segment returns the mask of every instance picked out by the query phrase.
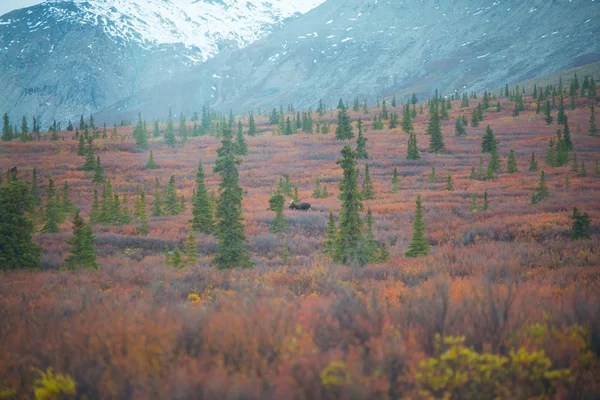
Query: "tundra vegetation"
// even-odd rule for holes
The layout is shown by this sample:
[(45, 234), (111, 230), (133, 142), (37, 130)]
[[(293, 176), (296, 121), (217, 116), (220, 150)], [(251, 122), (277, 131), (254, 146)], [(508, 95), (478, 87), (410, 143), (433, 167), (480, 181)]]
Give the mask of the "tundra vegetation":
[[(369, 107), (362, 99), (340, 100), (335, 110), (315, 99), (316, 110), (297, 111), (291, 106), (222, 115), (207, 107), (191, 116), (165, 109), (166, 120), (125, 122), (105, 133), (88, 117), (63, 132), (53, 123), (47, 132), (35, 122), (30, 131), (25, 117), (21, 130), (5, 115), (0, 154), (0, 326), (0, 398), (62, 398), (383, 399), (600, 398), (600, 198), (600, 142), (596, 126), (597, 93), (593, 77), (564, 76), (552, 84), (505, 87), (491, 92), (436, 95), (427, 100), (395, 95)], [(288, 208), (290, 201), (311, 204), (311, 212)]]

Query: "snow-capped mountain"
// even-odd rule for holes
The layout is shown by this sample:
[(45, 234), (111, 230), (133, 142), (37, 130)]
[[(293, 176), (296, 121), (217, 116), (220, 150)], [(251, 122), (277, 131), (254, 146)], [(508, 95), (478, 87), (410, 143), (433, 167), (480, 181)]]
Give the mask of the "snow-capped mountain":
[[(47, 0), (48, 12), (52, 13), (59, 23), (65, 21), (101, 27), (106, 34), (117, 40), (136, 42), (145, 47), (150, 47), (163, 44), (180, 44), (199, 50), (202, 62), (218, 53), (224, 43), (229, 43), (241, 48), (263, 37), (289, 17), (306, 12), (325, 1), (319, 0), (292, 1), (288, 0), (255, 1), (241, 0), (80, 0)], [(38, 20), (34, 20), (32, 27), (43, 25), (43, 16)], [(70, 3), (77, 6), (76, 10), (65, 8), (63, 3)]]
[(33, 113), (45, 123), (55, 118), (63, 121), (76, 115), (96, 112), (119, 100), (177, 75), (191, 66), (202, 63), (223, 51), (244, 47), (280, 28), (289, 20), (302, 14), (321, 4), (325, 0), (279, 0), (259, 1), (237, 0), (48, 0), (39, 5), (11, 12), (0, 17), (0, 93), (0, 110), (16, 118)]
[(335, 106), (340, 97), (351, 101), (356, 97), (370, 102), (396, 94), (403, 102), (415, 91), (422, 99), (438, 89), (444, 94), (475, 90), (481, 92), (600, 60), (600, 2), (592, 0), (440, 0), (434, 1), (412, 0), (330, 0), (287, 24), (278, 32), (235, 52), (225, 52), (194, 68), (190, 73), (175, 76), (166, 83), (143, 90), (106, 110), (100, 117), (131, 116), (141, 109), (147, 116), (164, 115), (169, 106), (188, 112), (198, 109), (207, 102), (223, 111), (232, 110), (242, 113), (250, 109), (269, 109), (290, 103), (301, 109), (316, 107), (320, 98), (329, 106)]

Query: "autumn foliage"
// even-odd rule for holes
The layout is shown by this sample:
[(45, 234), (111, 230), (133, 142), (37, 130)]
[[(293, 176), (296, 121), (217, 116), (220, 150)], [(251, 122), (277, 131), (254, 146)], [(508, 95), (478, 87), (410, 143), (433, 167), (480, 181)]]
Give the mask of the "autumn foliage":
[[(361, 177), (368, 161), (374, 199), (364, 201), (363, 219), (368, 208), (372, 213), (373, 238), (390, 253), (387, 261), (362, 267), (339, 266), (323, 253), (329, 217), (339, 215), (340, 150), (349, 142), (354, 149), (356, 140), (336, 140), (334, 132), (280, 136), (267, 117), (253, 113), (258, 135), (245, 137), (248, 151), (238, 169), (245, 231), (254, 269), (218, 270), (210, 264), (217, 251), (217, 240), (209, 234), (189, 235), (198, 162), (202, 159), (206, 193), (217, 192), (221, 176), (213, 171), (220, 140), (208, 135), (169, 145), (162, 138), (148, 137), (148, 150), (137, 149), (132, 127), (120, 127), (116, 137), (94, 140), (95, 152), (121, 203), (133, 204), (144, 190), (149, 208), (173, 175), (178, 202), (183, 195), (186, 210), (175, 215), (148, 217), (146, 236), (139, 235), (140, 222), (93, 225), (98, 270), (65, 271), (73, 225), (68, 215), (57, 233), (39, 233), (43, 222), (37, 215), (35, 240), (42, 248), (41, 269), (0, 272), (0, 398), (67, 398), (190, 399), (378, 399), (599, 398), (600, 392), (600, 252), (598, 224), (600, 220), (600, 179), (592, 170), (600, 155), (600, 138), (588, 136), (590, 99), (577, 99), (576, 110), (567, 110), (574, 153), (589, 167), (585, 177), (565, 166), (553, 167), (542, 163), (551, 137), (556, 137), (557, 125), (547, 125), (530, 95), (523, 96), (525, 110), (513, 117), (514, 104), (500, 96), (501, 112), (494, 106), (484, 112), (484, 122), (456, 137), (454, 122), (464, 114), (469, 118), (481, 100), (471, 98), (467, 109), (456, 99), (440, 124), (444, 147), (428, 151), (428, 107), (412, 121), (413, 136), (398, 128), (372, 130), (373, 118), (382, 110), (348, 111), (350, 120), (361, 119), (369, 160), (357, 160)], [(84, 171), (72, 132), (60, 132), (58, 141), (1, 142), (1, 170), (17, 165), (21, 179), (30, 183), (35, 166), (43, 205), (50, 175), (59, 189), (68, 180), (71, 200), (88, 222), (96, 190), (102, 194), (102, 185), (92, 183), (93, 173)], [(268, 206), (279, 178), (287, 173), (301, 200), (312, 202), (312, 213), (285, 209), (286, 231), (273, 233), (270, 227), (275, 216)], [(501, 168), (489, 179), (470, 179), (472, 168), (479, 170), (482, 142), (488, 123), (494, 134)], [(412, 238), (416, 196), (420, 195), (429, 254), (415, 258), (405, 256)], [(197, 259), (179, 269), (166, 263), (166, 249), (190, 250), (190, 236), (197, 242)], [(572, 241), (573, 206), (589, 214), (591, 237)], [(535, 205), (530, 203), (543, 169), (549, 196)], [(313, 113), (313, 120), (336, 125), (338, 110), (325, 110), (323, 117)], [(406, 160), (409, 137), (416, 138), (420, 159)], [(316, 180), (330, 192), (328, 197), (313, 197)], [(540, 165), (539, 171), (527, 170), (533, 152)], [(150, 151), (159, 169), (146, 169)], [(508, 156), (516, 170), (506, 174)], [(447, 190), (446, 176), (451, 176), (453, 190)], [(402, 104), (388, 111), (402, 114)], [(433, 167), (439, 179), (428, 180)], [(161, 123), (161, 132), (173, 128)], [(241, 120), (247, 130), (249, 116)], [(491, 156), (483, 154), (485, 166)]]

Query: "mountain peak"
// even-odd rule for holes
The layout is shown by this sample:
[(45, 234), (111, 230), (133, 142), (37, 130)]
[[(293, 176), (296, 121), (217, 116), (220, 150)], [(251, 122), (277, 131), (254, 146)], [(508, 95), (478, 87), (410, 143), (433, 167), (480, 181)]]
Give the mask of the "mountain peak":
[(310, 0), (296, 1), (282, 0), (260, 1), (234, 0), (53, 0), (48, 0), (43, 4), (58, 21), (67, 21), (96, 26), (101, 25), (103, 30), (114, 39), (137, 43), (146, 48), (166, 44), (180, 44), (198, 50), (198, 61), (205, 61), (215, 55), (224, 47), (241, 48), (265, 36), (286, 19), (295, 15), (304, 13), (321, 4), (325, 0)]

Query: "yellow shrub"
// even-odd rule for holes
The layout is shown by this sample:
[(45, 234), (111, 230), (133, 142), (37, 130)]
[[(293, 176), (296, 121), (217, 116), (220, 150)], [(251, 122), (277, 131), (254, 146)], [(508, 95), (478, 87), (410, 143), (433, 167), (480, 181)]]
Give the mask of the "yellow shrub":
[(41, 376), (35, 381), (34, 392), (34, 396), (35, 400), (59, 400), (76, 394), (75, 383), (69, 375), (54, 374), (51, 367), (44, 372), (39, 370)]

